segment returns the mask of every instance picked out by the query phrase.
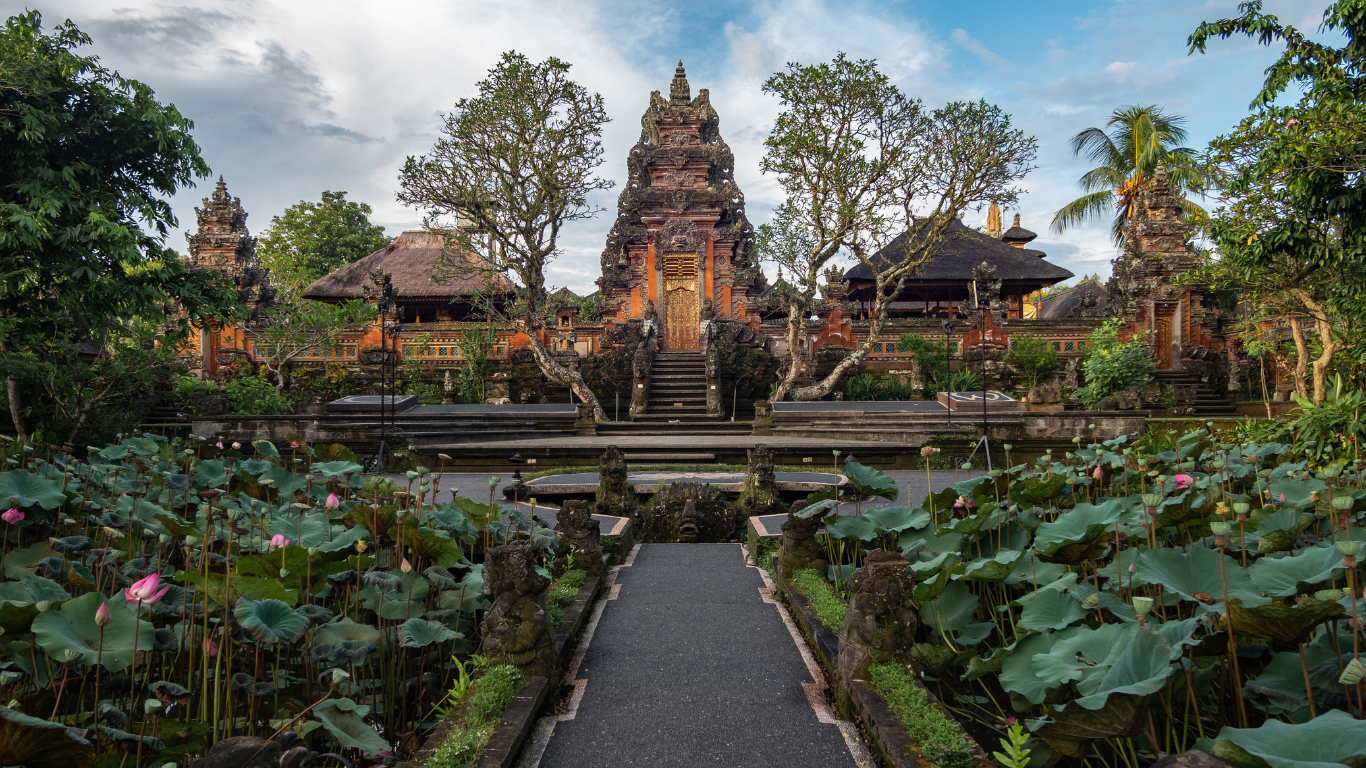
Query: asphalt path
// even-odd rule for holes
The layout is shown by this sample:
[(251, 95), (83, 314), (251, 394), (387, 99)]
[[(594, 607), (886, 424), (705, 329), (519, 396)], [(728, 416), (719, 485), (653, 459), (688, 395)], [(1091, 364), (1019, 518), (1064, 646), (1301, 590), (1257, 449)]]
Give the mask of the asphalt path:
[(814, 682), (776, 606), (760, 598), (764, 582), (756, 569), (745, 566), (740, 546), (732, 544), (647, 544), (641, 547), (632, 565), (618, 570), (619, 597), (607, 603), (577, 673), (586, 686), (573, 718), (557, 721), (539, 763), (545, 768), (583, 768), (603, 766), (769, 766), (793, 768), (857, 765), (837, 724), (820, 720), (802, 685)]

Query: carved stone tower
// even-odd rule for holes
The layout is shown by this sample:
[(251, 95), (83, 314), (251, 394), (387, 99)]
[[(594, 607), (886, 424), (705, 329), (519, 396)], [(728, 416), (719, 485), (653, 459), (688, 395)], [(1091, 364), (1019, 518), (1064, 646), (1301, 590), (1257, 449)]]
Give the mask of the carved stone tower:
[(668, 100), (655, 90), (642, 120), (642, 135), (627, 157), (629, 178), (618, 200), (618, 215), (609, 234), (601, 261), (603, 273), (598, 282), (602, 295), (617, 307), (617, 321), (643, 317), (651, 301), (658, 310), (664, 350), (698, 350), (699, 321), (708, 298), (718, 319), (743, 319), (751, 312), (760, 273), (751, 256), (753, 229), (744, 214), (744, 197), (734, 181), (734, 157), (719, 133), (719, 119), (704, 88), (694, 100), (681, 61), (671, 83)]
[(256, 316), (261, 308), (271, 303), (275, 293), (268, 282), (268, 272), (258, 264), (255, 254), (256, 238), (251, 236), (246, 225), (247, 214), (238, 199), (229, 196), (221, 175), (210, 198), (203, 199), (204, 208), (196, 208), (198, 227), (196, 234), (186, 234), (189, 245), (190, 262), (193, 266), (219, 272), (232, 281), (238, 290), (240, 299)]
[(1172, 279), (1200, 267), (1202, 258), (1187, 241), (1192, 229), (1183, 212), (1184, 194), (1170, 184), (1165, 168), (1159, 167), (1151, 180), (1138, 194), (1132, 211), (1124, 227), (1124, 241), (1120, 256), (1112, 261), (1112, 275), (1107, 285), (1109, 310), (1125, 322), (1120, 337), (1127, 338), (1141, 332), (1150, 332), (1148, 340), (1160, 370), (1180, 369), (1182, 360), (1196, 347), (1222, 347), (1222, 338), (1210, 328), (1215, 324), (1217, 312), (1205, 294), (1204, 286), (1188, 282), (1178, 284)]

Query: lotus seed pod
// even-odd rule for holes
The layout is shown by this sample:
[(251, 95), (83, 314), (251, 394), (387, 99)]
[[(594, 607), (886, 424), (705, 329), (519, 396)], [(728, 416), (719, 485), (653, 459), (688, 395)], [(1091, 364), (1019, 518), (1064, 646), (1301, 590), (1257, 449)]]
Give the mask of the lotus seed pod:
[(143, 707), (145, 713), (150, 715), (160, 711), (163, 705), (159, 700), (152, 698), (145, 700)]
[(1351, 557), (1356, 555), (1360, 548), (1361, 542), (1353, 540), (1340, 540), (1334, 543), (1335, 548), (1345, 557)]
[(1163, 498), (1162, 494), (1152, 493), (1147, 494), (1142, 494), (1142, 502), (1148, 507), (1153, 508), (1158, 506), (1162, 502)]
[(41, 613), (50, 610), (52, 606), (52, 601), (48, 600), (39, 600), (35, 605), (36, 609)]
[(1137, 596), (1132, 599), (1132, 605), (1138, 615), (1143, 616), (1147, 615), (1152, 609), (1154, 605), (1154, 599), (1150, 597)]
[(1236, 514), (1241, 515), (1246, 515), (1250, 510), (1250, 504), (1246, 502), (1234, 502), (1232, 506)]
[(182, 538), (186, 546), (193, 546), (199, 542), (199, 537), (192, 535), (187, 535)]
[(1012, 450), (1013, 446), (1012, 445), (1007, 443), (1003, 445), (1004, 451), (1008, 451)]
[(158, 538), (159, 543), (164, 546), (172, 543), (173, 539), (174, 538), (167, 534), (160, 534)]
[(315, 547), (310, 547), (307, 549), (307, 553), (310, 558), (314, 557), (318, 553), (318, 549), (315, 545)]
[(1093, 423), (1089, 424), (1088, 423), (1088, 429), (1093, 430), (1095, 429), (1096, 425)]
[(1314, 593), (1314, 598), (1320, 600), (1335, 601), (1343, 597), (1343, 590), (1339, 589), (1328, 589), (1326, 590), (1319, 590)]
[(1098, 606), (1100, 600), (1099, 593), (1092, 593), (1085, 598), (1081, 603), (1088, 608), (1094, 608)]
[(1351, 509), (1355, 501), (1352, 495), (1348, 494), (1336, 495), (1332, 500), (1332, 505), (1335, 510), (1342, 511), (1347, 511)]
[(1003, 471), (999, 469), (994, 469), (989, 472), (990, 476), (994, 478), (1001, 476), (1003, 473)]
[(1320, 470), (1319, 474), (1323, 477), (1331, 479), (1336, 477), (1340, 474), (1342, 467), (1341, 465), (1335, 463), (1327, 466)]
[(489, 483), (490, 488), (496, 488), (501, 478), (494, 476), (490, 478)]
[(1358, 658), (1352, 658), (1345, 666), (1338, 682), (1345, 685), (1356, 685), (1366, 678), (1366, 669)]
[(1209, 526), (1212, 533), (1219, 537), (1227, 536), (1229, 533), (1232, 527), (1230, 523), (1219, 521), (1221, 522), (1212, 522)]
[(964, 462), (960, 465), (960, 469), (965, 470), (971, 470), (971, 464), (968, 462)]
[(73, 648), (63, 650), (60, 656), (60, 660), (67, 663), (77, 661), (83, 659), (84, 655), (81, 651)]

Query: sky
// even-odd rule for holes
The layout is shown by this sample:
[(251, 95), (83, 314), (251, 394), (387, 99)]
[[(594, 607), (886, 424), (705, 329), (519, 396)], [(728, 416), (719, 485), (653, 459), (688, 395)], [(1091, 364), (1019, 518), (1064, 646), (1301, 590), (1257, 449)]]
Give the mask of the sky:
[[(611, 121), (604, 129), (605, 162), (598, 171), (618, 186), (591, 199), (604, 213), (566, 229), (562, 254), (546, 271), (549, 283), (591, 293), (631, 149), (652, 89), (667, 93), (675, 65), (681, 58), (694, 93), (706, 87), (736, 161), (736, 174), (752, 224), (764, 224), (783, 197), (775, 178), (759, 172), (764, 140), (780, 107), (760, 90), (764, 79), (787, 64), (827, 62), (838, 53), (875, 60), (903, 91), (933, 108), (952, 101), (984, 98), (1009, 112), (1018, 126), (1038, 139), (1037, 167), (1025, 178), (1019, 208), (1003, 212), (1006, 227), (1017, 212), (1051, 261), (1080, 275), (1108, 276), (1114, 252), (1105, 221), (1056, 235), (1047, 228), (1055, 210), (1081, 193), (1075, 182), (1088, 166), (1069, 152), (1068, 138), (1103, 121), (1120, 105), (1155, 104), (1187, 118), (1188, 146), (1201, 148), (1242, 119), (1277, 51), (1240, 38), (1214, 43), (1207, 54), (1188, 55), (1186, 40), (1200, 22), (1236, 15), (1236, 1), (1114, 0), (936, 0), (879, 2), (807, 0), (781, 2), (561, 0), (555, 2), (436, 0), (249, 0), (164, 3), (147, 0), (0, 0), (4, 16), (31, 8), (41, 11), (47, 27), (69, 18), (95, 40), (90, 49), (106, 66), (147, 84), (191, 119), (205, 160), (249, 213), (248, 226), (258, 236), (287, 206), (338, 189), (374, 208), (372, 219), (392, 235), (421, 226), (422, 213), (397, 203), (398, 173), (406, 157), (428, 152), (438, 137), (443, 114), (475, 87), (504, 50), (517, 50), (536, 60), (556, 56), (572, 63), (571, 77), (602, 96)], [(1317, 29), (1328, 0), (1266, 0), (1266, 10), (1307, 31)], [(195, 228), (194, 208), (214, 187), (207, 178), (172, 200), (182, 231)], [(175, 234), (168, 244), (185, 252), (184, 237)], [(964, 221), (979, 225), (985, 214), (970, 211)]]

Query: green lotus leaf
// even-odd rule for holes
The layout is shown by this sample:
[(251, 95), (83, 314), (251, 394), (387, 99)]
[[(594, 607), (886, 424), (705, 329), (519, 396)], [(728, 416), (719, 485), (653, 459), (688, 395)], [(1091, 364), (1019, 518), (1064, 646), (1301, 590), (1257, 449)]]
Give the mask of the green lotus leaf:
[(1056, 474), (1046, 477), (1038, 475), (1023, 479), (1013, 484), (1010, 491), (1010, 499), (1023, 506), (1036, 506), (1057, 497), (1066, 486), (1066, 475)]
[(1098, 710), (1106, 706), (1111, 695), (1124, 694), (1145, 697), (1161, 689), (1171, 671), (1170, 661), (1171, 647), (1161, 635), (1145, 628), (1140, 628), (1106, 672), (1095, 691), (1071, 703), (1089, 710)]
[[(1253, 607), (1267, 604), (1271, 599), (1263, 597), (1253, 585), (1249, 573), (1232, 558), (1208, 548), (1195, 547), (1187, 551), (1167, 548), (1145, 551), (1138, 559), (1133, 580), (1135, 586), (1159, 584), (1188, 601), (1195, 601), (1194, 594), (1203, 593), (1221, 601), (1224, 595), (1220, 564), (1221, 556), (1227, 580), (1228, 597), (1241, 599), (1244, 606)], [(1200, 611), (1221, 611), (1217, 604), (1213, 607), (1201, 605)]]
[(81, 730), (21, 713), (5, 707), (0, 707), (0, 765), (21, 765), (30, 768), (70, 768), (92, 764), (95, 758), (93, 743), (84, 738)]
[(406, 621), (397, 628), (397, 635), (400, 645), (406, 647), (423, 647), (436, 643), (445, 642), (462, 636), (439, 623), (415, 618)]
[(1052, 713), (1048, 722), (1036, 728), (1031, 721), (1031, 730), (1041, 736), (1051, 748), (1065, 755), (1079, 758), (1088, 755), (1092, 740), (1139, 735), (1148, 722), (1148, 697), (1131, 694), (1116, 694), (1107, 698), (1106, 705), (1098, 710), (1085, 709), (1074, 702), (1070, 703), (1059, 712)]
[(942, 517), (944, 511), (950, 509), (959, 495), (955, 488), (951, 486), (929, 494), (925, 498), (919, 506), (924, 509), (937, 513)]
[(1261, 592), (1273, 597), (1289, 597), (1307, 589), (1306, 585), (1319, 584), (1329, 579), (1337, 569), (1343, 568), (1343, 557), (1332, 544), (1326, 543), (1308, 548), (1295, 555), (1277, 558), (1263, 557), (1248, 567), (1252, 582)]
[(1259, 517), (1255, 512), (1252, 519), (1258, 523), (1256, 530), (1246, 535), (1247, 539), (1256, 541), (1258, 551), (1264, 553), (1284, 551), (1292, 548), (1300, 536), (1316, 522), (1316, 517), (1292, 507), (1288, 507)]
[(1125, 532), (1129, 525), (1141, 522), (1143, 518), (1142, 510), (1128, 499), (1112, 498), (1099, 505), (1083, 503), (1059, 515), (1055, 521), (1041, 524), (1036, 531), (1034, 546), (1043, 558), (1072, 563), (1088, 559), (1088, 550), (1108, 533), (1112, 534), (1115, 524), (1119, 525), (1121, 532)]
[(1149, 622), (1148, 627), (1162, 636), (1167, 642), (1171, 649), (1171, 657), (1173, 661), (1181, 657), (1183, 648), (1189, 646), (1193, 647), (1200, 645), (1200, 640), (1195, 637), (1195, 632), (1200, 626), (1200, 618), (1190, 618), (1185, 620), (1164, 622), (1156, 624)]
[(217, 488), (226, 484), (228, 479), (224, 463), (221, 459), (210, 459), (201, 461), (195, 466), (194, 482), (199, 489)]
[(337, 478), (344, 477), (349, 472), (357, 476), (363, 471), (361, 465), (353, 461), (346, 461), (334, 461), (313, 463), (310, 468), (310, 472), (322, 474), (326, 478)]
[(1212, 739), (1201, 739), (1196, 746), (1242, 768), (1337, 768), (1342, 765), (1358, 768), (1366, 761), (1366, 721), (1356, 719), (1342, 710), (1330, 710), (1305, 723), (1295, 725), (1272, 719), (1255, 728), (1244, 729), (1225, 727)]
[(1057, 590), (1043, 589), (1038, 592), (1025, 595), (1018, 601), (1024, 607), (1018, 622), (1019, 626), (1032, 631), (1061, 630), (1085, 618), (1087, 612), (1085, 607), (1069, 595)]
[[(840, 503), (838, 500), (830, 499), (826, 499), (807, 506), (796, 513), (795, 517), (806, 519), (814, 517), (823, 517), (837, 509)], [(478, 518), (470, 517), (470, 519), (476, 526), (480, 525)]]
[(856, 461), (847, 461), (844, 465), (843, 473), (855, 492), (861, 497), (871, 496), (895, 499), (898, 494), (897, 484), (892, 478), (882, 471), (862, 465)]
[(130, 752), (137, 750), (140, 744), (143, 751), (160, 752), (166, 749), (165, 743), (160, 739), (150, 735), (140, 735), (101, 724), (97, 727), (101, 734), (116, 745), (121, 745), (120, 749)]
[(308, 620), (297, 612), (287, 603), (275, 599), (253, 600), (240, 597), (234, 608), (234, 616), (239, 624), (260, 644), (292, 644), (303, 637), (308, 627)]
[(984, 659), (974, 655), (968, 660), (967, 671), (961, 678), (966, 681), (974, 680), (988, 674), (994, 674), (998, 675), (1002, 672), (1005, 661), (1011, 656), (1011, 652), (1006, 648), (998, 647), (993, 649), (991, 655)]
[(898, 532), (908, 529), (922, 529), (930, 523), (930, 516), (927, 511), (911, 507), (901, 506), (899, 507), (882, 507), (873, 509), (864, 513), (863, 517), (871, 522), (881, 531), (894, 531)]
[(904, 553), (908, 550), (922, 548), (934, 553), (952, 552), (956, 553), (962, 548), (962, 535), (943, 527), (938, 528), (928, 527), (921, 530), (906, 530), (901, 532), (898, 538), (897, 548)]
[(269, 462), (259, 459), (248, 459), (235, 463), (235, 469), (245, 472), (249, 475), (256, 476), (261, 475), (274, 465)]
[(1327, 484), (1319, 478), (1297, 479), (1284, 477), (1270, 481), (1270, 498), (1277, 502), (1283, 493), (1286, 498), (1284, 503), (1300, 507), (1308, 507), (1314, 504), (1310, 494), (1322, 492), (1327, 489)]
[(36, 505), (48, 510), (58, 508), (67, 500), (61, 489), (61, 485), (56, 481), (25, 470), (14, 470), (0, 473), (0, 505), (10, 505), (21, 508), (31, 507)]
[(1101, 679), (1131, 641), (1138, 628), (1136, 623), (1103, 624), (1095, 628), (1082, 626), (1070, 629), (1055, 641), (1047, 654), (1036, 655), (1030, 663), (1034, 673), (1048, 686), (1053, 687), (1076, 681), (1078, 690), (1089, 692), (1096, 690)]
[(1049, 653), (1056, 639), (1066, 638), (1079, 627), (1060, 633), (1029, 634), (1010, 647), (1010, 656), (1004, 659), (998, 679), (1004, 690), (1011, 694), (1025, 699), (1031, 704), (1037, 705), (1043, 702), (1049, 690), (1054, 687), (1047, 684), (1034, 673), (1032, 661), (1035, 657)]
[(920, 611), (920, 618), (929, 626), (941, 632), (954, 632), (966, 626), (971, 620), (979, 601), (964, 582), (956, 581), (947, 586), (939, 597), (924, 604)]
[(958, 631), (954, 637), (955, 644), (963, 646), (976, 646), (992, 634), (997, 628), (993, 622), (980, 622), (970, 624)]
[(955, 578), (971, 581), (995, 582), (1003, 580), (1010, 575), (1015, 566), (1027, 553), (1021, 550), (1000, 550), (994, 557), (986, 558), (977, 558), (955, 568), (956, 573)]
[(368, 754), (375, 754), (393, 749), (393, 745), (385, 741), (364, 719), (369, 713), (370, 707), (357, 704), (349, 698), (327, 700), (316, 707), (314, 712), (323, 726), (342, 748), (357, 748)]
[(1228, 601), (1229, 613), (1237, 633), (1241, 635), (1268, 638), (1287, 647), (1292, 647), (1308, 640), (1310, 634), (1318, 624), (1346, 615), (1347, 611), (1338, 600), (1321, 600), (1311, 597), (1307, 597), (1292, 605), (1280, 602), (1246, 608), (1239, 598), (1230, 597)]
[(1259, 709), (1269, 707), (1273, 714), (1297, 711), (1307, 706), (1308, 702), (1305, 687), (1304, 668), (1313, 669), (1329, 659), (1337, 660), (1333, 649), (1311, 645), (1303, 647), (1304, 657), (1302, 661), (1299, 651), (1292, 651), (1276, 653), (1260, 674), (1255, 678), (1248, 680), (1243, 689), (1244, 697)]
[(369, 538), (368, 532), (359, 525), (342, 533), (336, 535), (324, 542), (316, 545), (317, 550), (322, 554), (342, 553), (348, 555), (352, 553), (357, 542)]
[(293, 606), (297, 603), (299, 594), (297, 590), (288, 590), (276, 580), (243, 575), (234, 575), (231, 580), (231, 595), (227, 594), (229, 585), (225, 575), (211, 573), (207, 575), (192, 571), (178, 573), (173, 579), (182, 582), (189, 582), (204, 590), (208, 596), (220, 605), (234, 605), (238, 599), (245, 598), (253, 600), (276, 599)]
[(43, 612), (33, 620), (32, 629), (36, 641), (51, 658), (61, 658), (67, 650), (79, 653), (81, 662), (88, 666), (98, 663), (111, 672), (117, 672), (126, 668), (132, 661), (134, 645), (135, 621), (137, 628), (137, 651), (151, 651), (154, 643), (155, 627), (149, 622), (135, 619), (133, 608), (127, 604), (121, 593), (107, 599), (111, 619), (101, 635), (100, 628), (95, 621), (95, 612), (107, 601), (103, 595), (91, 592), (67, 601), (59, 609)]
[(358, 640), (378, 644), (381, 640), (381, 635), (378, 629), (369, 625), (356, 623), (349, 618), (344, 617), (339, 620), (319, 627), (314, 633), (313, 642), (320, 644), (334, 644), (350, 640)]
[(915, 658), (934, 675), (941, 675), (955, 664), (963, 654), (943, 645), (938, 645), (927, 643), (918, 643), (913, 646), (912, 652)]
[(261, 439), (251, 442), (258, 456), (264, 456), (270, 458), (279, 458), (280, 454), (272, 442), (268, 440)]
[(873, 522), (862, 516), (840, 516), (833, 522), (827, 524), (827, 530), (833, 538), (840, 539), (846, 538), (870, 541), (876, 537), (877, 529)]
[(1040, 587), (1056, 581), (1068, 572), (1067, 565), (1060, 563), (1047, 563), (1039, 560), (1035, 557), (1023, 558), (1017, 562), (1012, 572), (1003, 582), (1009, 586), (1023, 585), (1031, 588), (1036, 585)]

